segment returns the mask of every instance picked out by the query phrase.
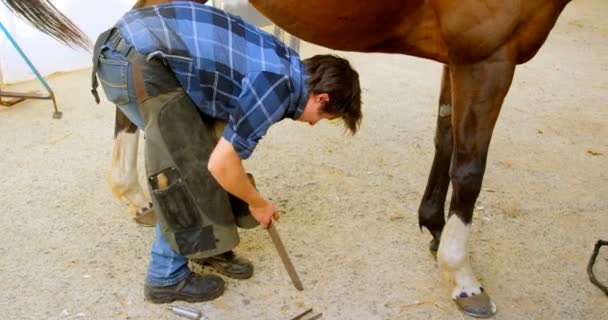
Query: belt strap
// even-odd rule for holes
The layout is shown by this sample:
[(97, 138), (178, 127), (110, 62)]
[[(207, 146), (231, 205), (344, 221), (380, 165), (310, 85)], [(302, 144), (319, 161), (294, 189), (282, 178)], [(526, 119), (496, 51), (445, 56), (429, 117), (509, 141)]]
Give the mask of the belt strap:
[(122, 35), (119, 30), (115, 28), (113, 33), (109, 37), (108, 42), (111, 43), (114, 49), (125, 56), (131, 63), (138, 64), (144, 64), (148, 59), (143, 55), (138, 53), (136, 49), (124, 39)]
[(91, 92), (94, 98), (96, 103), (99, 104), (100, 100), (97, 90), (98, 87), (98, 83), (96, 75), (98, 62), (102, 47), (106, 43), (109, 38), (111, 34), (116, 28), (112, 28), (100, 34), (94, 46), (93, 53), (93, 58), (92, 77), (91, 88), (92, 86)]
[(139, 64), (133, 63), (131, 64), (134, 89), (137, 102), (140, 106), (144, 99), (148, 97), (147, 90), (146, 92), (145, 86), (142, 75), (142, 66)]

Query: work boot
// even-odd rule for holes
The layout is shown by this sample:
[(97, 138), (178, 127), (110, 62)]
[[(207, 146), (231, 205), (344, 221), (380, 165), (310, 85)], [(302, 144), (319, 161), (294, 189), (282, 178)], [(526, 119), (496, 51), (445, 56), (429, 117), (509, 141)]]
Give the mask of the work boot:
[(222, 295), (224, 291), (224, 282), (222, 278), (214, 275), (201, 275), (191, 272), (186, 278), (174, 285), (161, 287), (152, 287), (145, 283), (144, 290), (144, 299), (156, 304), (169, 303), (176, 300), (191, 302), (200, 302), (212, 300)]
[(208, 265), (225, 276), (235, 279), (249, 279), (253, 274), (253, 266), (251, 262), (244, 258), (238, 257), (232, 250), (218, 255), (201, 259), (193, 259), (192, 261), (202, 266)]

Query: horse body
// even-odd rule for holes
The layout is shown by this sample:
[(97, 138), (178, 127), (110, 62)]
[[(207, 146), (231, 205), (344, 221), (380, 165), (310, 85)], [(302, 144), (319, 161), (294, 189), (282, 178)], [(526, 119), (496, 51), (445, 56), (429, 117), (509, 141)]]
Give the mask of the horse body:
[(500, 48), (507, 46), (513, 51), (515, 63), (527, 62), (541, 46), (561, 11), (570, 0), (556, 0), (552, 1), (534, 0), (505, 1), (499, 0), (482, 1), (474, 0), (459, 1), (447, 0), (426, 1), (422, 0), (385, 1), (327, 0), (298, 1), (251, 0), (250, 3), (280, 27), (304, 40), (337, 50), (368, 52), (397, 53), (430, 59), (447, 64), (455, 60), (470, 63), (484, 59)]
[[(502, 104), (511, 84), (516, 65), (529, 61), (540, 48), (569, 0), (516, 0), (512, 1), (492, 0), (402, 0), (380, 1), (338, 0), (250, 0), (251, 4), (279, 26), (304, 40), (333, 49), (363, 52), (377, 52), (409, 55), (434, 60), (444, 64), (439, 101), (435, 141), (435, 154), (425, 191), (419, 207), (419, 225), (429, 230), (433, 237), (430, 246), (431, 251), (436, 252), (439, 266), (453, 298), (467, 314), (480, 317), (492, 316), (496, 311), (496, 307), (474, 276), (468, 261), (467, 243), (475, 202), (480, 191), (491, 137)], [(111, 178), (112, 191), (142, 217), (152, 212), (137, 180), (136, 161), (138, 133), (135, 127), (117, 108), (117, 116)], [(70, 38), (66, 38), (61, 28), (50, 29), (38, 26), (60, 39), (75, 42)], [(448, 188), (451, 183), (453, 190), (446, 223), (444, 205)], [(47, 0), (20, 1), (19, 6), (44, 6)], [(135, 7), (143, 7), (169, 1), (157, 0), (139, 0)], [(16, 0), (2, 0), (13, 8)]]
[(252, 0), (251, 4), (268, 17), (276, 24), (290, 33), (304, 40), (330, 48), (338, 50), (369, 52), (399, 53), (429, 58), (440, 61), (446, 61), (447, 57), (445, 43), (440, 34), (435, 13), (425, 1), (274, 1)]

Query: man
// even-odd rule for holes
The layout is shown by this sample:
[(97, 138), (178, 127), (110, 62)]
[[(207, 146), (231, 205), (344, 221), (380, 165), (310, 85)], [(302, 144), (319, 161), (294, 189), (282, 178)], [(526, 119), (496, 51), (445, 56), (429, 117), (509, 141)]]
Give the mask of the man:
[[(219, 276), (193, 274), (188, 267), (188, 258), (200, 264), (207, 264), (229, 277), (243, 279), (251, 277), (254, 270), (250, 262), (235, 255), (232, 250), (238, 242), (237, 224), (241, 227), (249, 213), (265, 228), (278, 216), (278, 207), (257, 191), (247, 177), (241, 161), (250, 157), (257, 144), (272, 124), (287, 118), (314, 124), (323, 119), (341, 118), (353, 135), (357, 130), (362, 117), (358, 74), (345, 59), (327, 55), (317, 56), (301, 61), (296, 53), (274, 37), (237, 17), (199, 3), (181, 1), (128, 11), (119, 21), (116, 26), (101, 35), (95, 47), (93, 89), (95, 95), (97, 73), (108, 99), (116, 104), (145, 134), (145, 163), (151, 196), (156, 209), (158, 222), (144, 289), (145, 298), (154, 303), (165, 303), (177, 300), (195, 302), (213, 299), (223, 294), (224, 282)], [(227, 122), (219, 141), (213, 137), (213, 127), (219, 119)]]

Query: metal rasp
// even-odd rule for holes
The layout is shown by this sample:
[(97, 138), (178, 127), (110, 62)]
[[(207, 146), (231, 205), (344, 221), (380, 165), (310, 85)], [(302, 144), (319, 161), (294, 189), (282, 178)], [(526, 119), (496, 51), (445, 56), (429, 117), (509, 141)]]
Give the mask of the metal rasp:
[(278, 223), (275, 221), (271, 221), (267, 230), (272, 240), (287, 271), (295, 288), (301, 291), (303, 290), (303, 286), (299, 277), (288, 254), (278, 233), (276, 225)]

